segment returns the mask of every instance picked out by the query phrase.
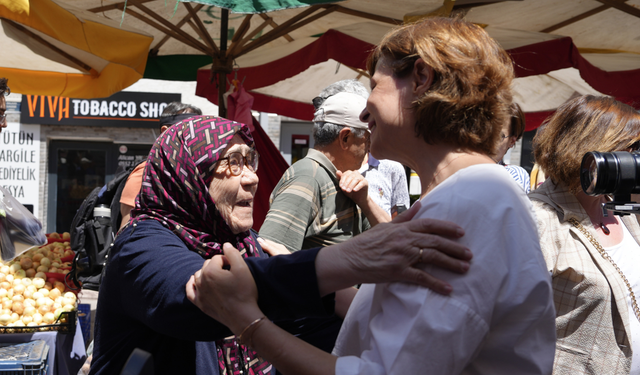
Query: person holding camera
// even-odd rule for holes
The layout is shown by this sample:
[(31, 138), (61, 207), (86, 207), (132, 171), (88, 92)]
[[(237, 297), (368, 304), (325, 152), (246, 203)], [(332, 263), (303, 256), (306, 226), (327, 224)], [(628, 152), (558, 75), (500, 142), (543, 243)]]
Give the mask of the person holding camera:
[(635, 296), (640, 292), (640, 227), (636, 215), (617, 217), (611, 214), (604, 216), (602, 206), (607, 200), (606, 195), (590, 196), (581, 190), (580, 173), (582, 157), (588, 152), (634, 151), (636, 143), (640, 138), (640, 114), (633, 108), (609, 98), (586, 95), (574, 99), (561, 106), (545, 123), (534, 138), (533, 145), (535, 159), (547, 176), (547, 180), (536, 190), (529, 194), (538, 222), (541, 247), (548, 269), (551, 274), (556, 312), (556, 331), (557, 339), (553, 374), (640, 374), (640, 314)]

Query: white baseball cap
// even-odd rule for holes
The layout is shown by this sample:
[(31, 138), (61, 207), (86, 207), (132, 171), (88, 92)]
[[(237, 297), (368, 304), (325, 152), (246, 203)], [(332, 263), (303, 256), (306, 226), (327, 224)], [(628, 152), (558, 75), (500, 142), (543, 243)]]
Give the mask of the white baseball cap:
[(341, 92), (327, 98), (323, 103), (319, 109), (315, 112), (313, 122), (327, 122), (339, 125), (368, 130), (368, 124), (364, 122), (360, 121), (359, 117), (366, 106), (367, 99), (359, 95), (345, 92)]

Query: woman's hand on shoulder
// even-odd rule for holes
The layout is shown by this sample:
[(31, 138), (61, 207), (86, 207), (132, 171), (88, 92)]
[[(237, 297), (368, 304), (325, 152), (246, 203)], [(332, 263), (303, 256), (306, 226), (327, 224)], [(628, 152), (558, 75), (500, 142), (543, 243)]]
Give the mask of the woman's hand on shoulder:
[(187, 298), (205, 313), (231, 329), (236, 335), (256, 318), (263, 315), (257, 304), (258, 293), (257, 288), (250, 271), (240, 253), (230, 243), (225, 243), (223, 247), (224, 255), (217, 255), (205, 262), (201, 270), (191, 277), (186, 286)]
[(451, 293), (451, 285), (432, 276), (420, 268), (426, 264), (430, 264), (459, 273), (466, 273), (472, 255), (469, 249), (455, 240), (463, 236), (464, 231), (454, 223), (429, 218), (413, 219), (421, 207), (418, 201), (413, 207), (397, 217), (390, 223), (381, 224), (343, 243), (325, 248), (320, 251), (316, 260), (316, 268), (321, 294), (323, 295), (348, 286), (363, 283), (404, 282), (418, 284), (445, 295)]

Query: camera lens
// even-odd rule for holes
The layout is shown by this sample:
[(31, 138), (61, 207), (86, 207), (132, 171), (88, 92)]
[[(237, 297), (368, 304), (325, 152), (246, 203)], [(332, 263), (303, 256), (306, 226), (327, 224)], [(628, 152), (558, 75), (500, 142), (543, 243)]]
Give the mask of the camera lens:
[(602, 158), (597, 152), (590, 152), (585, 155), (582, 162), (581, 167), (581, 171), (580, 175), (582, 188), (585, 193), (589, 195), (593, 195), (596, 190), (596, 187), (598, 183), (598, 175), (597, 170), (598, 162), (596, 161), (596, 157)]
[(591, 152), (584, 155), (581, 166), (580, 175), (582, 189), (587, 195), (616, 194), (631, 194), (640, 192), (640, 162), (640, 154), (621, 151), (609, 153)]

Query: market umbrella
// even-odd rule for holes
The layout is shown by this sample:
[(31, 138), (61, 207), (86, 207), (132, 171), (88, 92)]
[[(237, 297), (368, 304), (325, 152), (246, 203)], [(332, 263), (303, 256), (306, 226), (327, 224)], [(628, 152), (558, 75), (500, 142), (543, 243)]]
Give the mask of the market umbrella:
[[(186, 1), (144, 0), (113, 1), (97, 0), (65, 0), (66, 2), (106, 18), (121, 20), (125, 24), (155, 35), (145, 73), (145, 78), (185, 80), (196, 80), (196, 69), (211, 63), (209, 80), (216, 87), (221, 87), (213, 101), (220, 105), (223, 93), (227, 91), (226, 76), (233, 71), (233, 62), (244, 56), (252, 55), (256, 56), (269, 55), (276, 49), (285, 56), (309, 42), (307, 38), (316, 38), (331, 29), (367, 21), (388, 25), (401, 24), (403, 15), (413, 12), (444, 12), (448, 14), (454, 9), (461, 9), (471, 4), (490, 3), (503, 0), (433, 0), (351, 0), (345, 1), (323, 0), (203, 0), (191, 3)], [(225, 116), (225, 109), (223, 104), (220, 109), (220, 114)], [(229, 13), (229, 8), (233, 12), (241, 12), (247, 14)], [(248, 77), (245, 84), (249, 84), (252, 77)], [(278, 46), (288, 46), (282, 50)]]
[[(547, 0), (498, 1), (494, 0), (351, 0), (344, 1), (202, 0), (196, 4), (183, 1), (147, 0), (111, 1), (99, 0), (65, 0), (66, 2), (148, 32), (154, 36), (145, 73), (146, 78), (185, 80), (195, 80), (197, 68), (210, 64), (206, 71), (200, 73), (201, 87), (197, 90), (216, 103), (226, 90), (225, 75), (233, 71), (233, 60), (239, 65), (238, 75), (247, 89), (255, 98), (254, 109), (284, 114), (297, 108), (295, 118), (310, 118), (308, 97), (290, 97), (304, 87), (322, 88), (324, 84), (305, 78), (281, 95), (268, 87), (312, 68), (323, 71), (321, 75), (336, 82), (350, 69), (361, 69), (368, 50), (357, 49), (352, 42), (354, 37), (374, 46), (384, 32), (371, 32), (376, 28), (387, 30), (392, 26), (427, 15), (462, 16), (483, 26), (515, 56), (519, 76), (530, 78), (521, 86), (527, 88), (521, 99), (533, 97), (547, 99), (543, 102), (530, 100), (524, 108), (530, 113), (553, 109), (556, 104), (544, 104), (554, 97), (560, 102), (575, 94), (586, 83), (593, 90), (630, 102), (637, 97), (640, 42), (633, 33), (640, 25), (639, 10), (623, 0), (582, 0), (578, 2)], [(248, 13), (263, 12), (258, 14), (229, 13), (220, 7)], [(573, 73), (550, 75), (546, 74), (560, 69)], [(314, 66), (323, 62), (329, 62), (323, 70)], [(577, 76), (579, 81), (575, 87), (566, 84), (574, 81)], [(340, 34), (330, 35), (330, 29)], [(554, 88), (563, 84), (562, 91)]]
[(8, 78), (12, 91), (25, 94), (60, 96), (81, 98), (106, 97), (131, 85), (143, 76), (152, 36), (124, 25), (120, 27), (118, 23), (55, 0), (0, 0), (0, 53), (0, 77)]
[(633, 5), (636, 1), (612, 0), (594, 0), (575, 2), (570, 1), (529, 0), (518, 3), (493, 4), (473, 9), (465, 16), (469, 20), (523, 33), (534, 33), (554, 37), (549, 40), (510, 50), (515, 62), (516, 72), (521, 78), (515, 84), (515, 100), (523, 103), (527, 116), (527, 130), (534, 128), (559, 105), (576, 95), (585, 94), (605, 94), (640, 109), (640, 40), (636, 34), (640, 27), (640, 10)]
[[(154, 36), (145, 73), (146, 78), (185, 80), (195, 80), (198, 68), (211, 63), (207, 79), (216, 89), (210, 99), (220, 106), (220, 115), (228, 118), (222, 97), (227, 90), (227, 76), (234, 71), (234, 62), (243, 56), (271, 56), (274, 52), (284, 56), (314, 40), (331, 28), (369, 20), (394, 26), (403, 22), (399, 19), (388, 18), (385, 14), (397, 7), (402, 14), (419, 9), (425, 4), (430, 8), (442, 8), (442, 0), (402, 1), (391, 2), (384, 0), (353, 0), (346, 2), (306, 0), (302, 1), (286, 0), (219, 1), (209, 0), (196, 4), (181, 2), (168, 4), (163, 0), (134, 0), (111, 2), (100, 0), (65, 0), (70, 4), (89, 10), (102, 17), (120, 20), (126, 25), (147, 31)], [(268, 208), (268, 196), (288, 165), (258, 123), (253, 121), (255, 129), (253, 133), (261, 156), (261, 187), (256, 197), (254, 221), (258, 227), (266, 212), (263, 208)], [(231, 14), (218, 6), (249, 13), (245, 15)], [(459, 0), (458, 3), (476, 2), (479, 0)], [(248, 77), (247, 83), (254, 78)]]
[[(569, 6), (554, 1), (537, 0), (533, 1), (507, 2), (467, 8), (466, 18), (483, 26), (512, 56), (518, 78), (514, 82), (514, 97), (527, 113), (527, 130), (535, 129), (557, 106), (574, 96), (583, 94), (608, 95), (638, 107), (640, 100), (640, 44), (629, 33), (640, 26), (639, 11), (634, 8), (597, 6), (600, 2), (583, 2)], [(255, 98), (254, 109), (309, 120), (314, 116), (310, 100), (326, 85), (341, 79), (356, 78), (367, 84), (368, 78), (363, 69), (366, 56), (392, 26), (373, 22), (363, 22), (329, 30), (320, 36), (310, 37), (272, 48), (267, 54), (248, 54), (237, 59), (239, 77), (247, 77), (245, 87)], [(209, 82), (209, 67), (199, 69), (197, 94), (214, 100), (218, 89)], [(598, 33), (591, 32), (595, 23)], [(295, 43), (303, 45), (296, 49)]]

